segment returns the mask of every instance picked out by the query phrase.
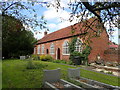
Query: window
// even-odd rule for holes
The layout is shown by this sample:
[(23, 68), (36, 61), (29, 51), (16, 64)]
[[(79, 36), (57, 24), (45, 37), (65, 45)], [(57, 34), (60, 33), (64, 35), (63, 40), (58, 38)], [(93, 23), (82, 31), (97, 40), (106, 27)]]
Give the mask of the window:
[(77, 39), (75, 49), (75, 51), (82, 52), (82, 44), (81, 40)]
[(54, 54), (54, 44), (52, 43), (50, 47), (50, 54)]
[(42, 45), (42, 52), (40, 53), (44, 54), (44, 45)]
[(65, 41), (63, 45), (63, 54), (69, 54), (69, 48), (68, 41)]
[(36, 54), (36, 47), (34, 47), (34, 54)]
[(40, 45), (38, 45), (37, 52), (37, 54), (40, 54)]

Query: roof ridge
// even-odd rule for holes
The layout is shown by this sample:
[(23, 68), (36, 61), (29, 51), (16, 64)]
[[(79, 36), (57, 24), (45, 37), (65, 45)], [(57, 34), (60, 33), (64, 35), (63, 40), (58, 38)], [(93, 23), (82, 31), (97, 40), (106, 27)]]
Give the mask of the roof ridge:
[[(62, 30), (71, 26), (73, 26), (77, 24), (81, 23), (83, 22), (80, 22), (76, 23), (72, 25), (67, 26), (63, 28), (50, 33), (43, 37), (43, 38), (53, 33), (55, 33)], [(90, 18), (86, 20), (82, 21), (84, 22), (91, 19), (95, 18), (96, 17), (91, 17), (93, 18)], [(42, 39), (42, 38), (41, 37), (41, 39)], [(40, 39), (39, 38), (39, 40), (40, 40)]]
[[(90, 21), (96, 19), (93, 17), (91, 18), (90, 18), (82, 22), (79, 22), (72, 25), (70, 25), (61, 29), (55, 31), (46, 35), (42, 38), (38, 40), (38, 43), (43, 43), (49, 41), (55, 40), (63, 38), (68, 37), (75, 35), (77, 35), (77, 34), (82, 32), (78, 31), (80, 30), (78, 29), (83, 27), (82, 24), (82, 23), (86, 21)], [(70, 28), (72, 28), (72, 26), (76, 28), (76, 29), (75, 33), (71, 35), (71, 32), (70, 34), (71, 30)], [(83, 28), (83, 30), (84, 30), (84, 29)]]

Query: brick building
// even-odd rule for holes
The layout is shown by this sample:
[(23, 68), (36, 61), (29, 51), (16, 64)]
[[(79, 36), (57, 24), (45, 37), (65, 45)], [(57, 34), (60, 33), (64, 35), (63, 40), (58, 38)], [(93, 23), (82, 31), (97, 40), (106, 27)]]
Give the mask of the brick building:
[[(105, 28), (102, 27), (98, 28), (100, 24), (98, 20), (95, 21), (96, 18), (95, 17), (90, 19), (89, 20), (72, 25), (54, 32), (49, 34), (47, 34), (47, 32), (43, 33), (45, 34), (43, 38), (39, 40), (38, 41), (35, 46), (34, 50), (34, 54), (43, 55), (49, 54), (50, 55), (55, 59), (69, 60), (69, 56), (70, 56), (68, 48), (68, 43), (71, 41), (72, 37), (77, 37), (76, 48), (75, 50), (81, 52), (84, 48), (84, 43), (86, 43), (88, 39), (90, 42), (89, 44), (92, 49), (90, 55), (88, 56), (89, 62), (91, 62), (95, 61), (98, 56), (99, 55), (101, 59), (104, 59), (104, 51), (108, 49), (109, 46), (108, 45), (109, 39), (106, 31)], [(87, 26), (85, 25), (90, 24), (87, 22), (94, 22), (91, 24), (92, 28), (93, 29), (87, 28)], [(74, 30), (75, 28), (75, 32), (73, 33), (72, 33)], [(97, 37), (96, 35), (97, 33)]]

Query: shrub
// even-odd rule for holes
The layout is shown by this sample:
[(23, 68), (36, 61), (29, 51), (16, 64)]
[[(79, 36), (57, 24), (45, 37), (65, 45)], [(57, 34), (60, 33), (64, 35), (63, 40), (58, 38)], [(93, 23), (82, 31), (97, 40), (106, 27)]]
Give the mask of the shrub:
[(110, 71), (108, 72), (106, 73), (108, 74), (114, 74)]
[(47, 55), (44, 57), (48, 60), (46, 61), (52, 61), (53, 60), (52, 56), (48, 55)]
[(38, 69), (46, 67), (48, 65), (43, 65), (39, 63), (34, 63), (33, 60), (29, 60), (27, 64), (26, 69)]
[(32, 60), (29, 60), (27, 64), (26, 69), (35, 69), (36, 68)]
[(70, 57), (72, 62), (77, 65), (81, 64), (82, 61), (84, 57), (83, 56), (80, 52), (74, 51), (75, 52), (71, 53), (71, 57)]
[(33, 54), (31, 57), (32, 60), (40, 60), (40, 56), (38, 55)]
[(52, 61), (54, 59), (49, 55), (41, 55), (40, 58), (41, 61)]
[(74, 65), (74, 64), (71, 60), (66, 63), (70, 65)]
[(53, 63), (61, 63), (65, 64), (68, 63), (64, 60), (54, 60)]

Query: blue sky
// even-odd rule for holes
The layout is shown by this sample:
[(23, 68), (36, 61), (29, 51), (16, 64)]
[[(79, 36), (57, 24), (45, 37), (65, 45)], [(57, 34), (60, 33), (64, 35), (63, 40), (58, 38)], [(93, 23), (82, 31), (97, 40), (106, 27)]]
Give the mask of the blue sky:
[[(67, 3), (70, 1), (68, 0), (61, 0), (61, 5), (67, 9), (65, 10), (60, 9), (58, 12), (57, 12), (55, 8), (51, 7), (47, 8), (44, 4), (41, 4), (45, 7), (41, 7), (40, 4), (42, 3), (36, 3), (34, 7), (34, 8), (36, 11), (36, 13), (38, 17), (37, 19), (40, 19), (43, 14), (45, 20), (47, 20), (47, 25), (46, 25), (49, 29), (51, 31), (47, 32), (50, 33), (63, 28), (74, 24), (78, 22), (78, 19), (77, 18), (73, 18), (75, 19), (71, 22), (68, 21), (68, 20), (70, 16), (69, 14), (72, 13), (66, 8), (68, 8)], [(36, 28), (37, 31), (34, 32), (31, 27), (30, 29), (34, 34), (35, 38), (39, 39), (43, 37), (44, 35), (45, 28), (44, 30), (40, 30), (40, 28), (38, 27), (36, 27)], [(118, 44), (118, 28), (115, 28), (115, 32), (113, 34), (114, 37), (113, 37), (109, 39), (116, 43)], [(43, 2), (54, 3), (54, 0), (40, 0), (40, 2)], [(28, 14), (27, 13), (29, 12), (25, 11), (22, 11), (22, 13), (27, 14), (28, 16), (32, 16)], [(105, 25), (108, 30), (109, 26)], [(8, 0), (3, 0), (6, 1)], [(88, 18), (90, 18), (89, 16)], [(42, 33), (39, 33), (40, 32)]]

